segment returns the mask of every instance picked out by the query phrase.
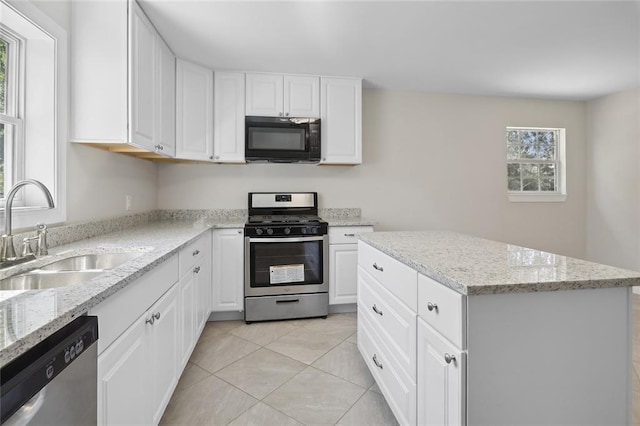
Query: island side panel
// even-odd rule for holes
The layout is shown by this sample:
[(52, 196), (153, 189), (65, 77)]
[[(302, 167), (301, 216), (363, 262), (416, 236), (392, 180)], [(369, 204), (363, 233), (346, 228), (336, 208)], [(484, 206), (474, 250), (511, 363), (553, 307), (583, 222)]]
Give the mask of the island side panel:
[(534, 424), (630, 425), (631, 407), (631, 288), (608, 288), (551, 292), (498, 294), (468, 297), (467, 335), (468, 339), (467, 402), (467, 424), (515, 425)]

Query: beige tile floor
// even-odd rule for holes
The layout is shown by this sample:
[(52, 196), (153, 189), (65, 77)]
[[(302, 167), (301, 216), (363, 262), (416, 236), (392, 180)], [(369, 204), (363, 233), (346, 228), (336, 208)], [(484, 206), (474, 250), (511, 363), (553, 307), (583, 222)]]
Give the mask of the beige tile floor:
[(325, 319), (297, 320), (247, 324), (241, 321), (208, 322), (160, 423), (162, 424), (217, 425), (398, 425), (361, 357), (356, 346), (356, 314), (334, 314)]
[[(184, 372), (160, 424), (219, 425), (318, 425), (322, 424), (357, 425), (397, 425), (396, 421), (368, 371), (356, 347), (356, 314), (333, 314), (325, 320), (319, 319), (246, 324), (241, 321), (215, 322), (208, 323)], [(633, 366), (633, 424), (640, 426), (640, 295), (634, 295)]]

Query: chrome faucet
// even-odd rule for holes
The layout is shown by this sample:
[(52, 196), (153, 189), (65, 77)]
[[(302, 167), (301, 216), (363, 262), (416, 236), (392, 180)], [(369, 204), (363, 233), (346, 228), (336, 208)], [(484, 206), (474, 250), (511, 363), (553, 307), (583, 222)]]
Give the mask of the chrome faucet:
[(9, 263), (13, 264), (20, 263), (21, 259), (17, 257), (13, 243), (12, 226), (12, 206), (13, 200), (18, 190), (27, 185), (31, 184), (39, 188), (45, 195), (49, 208), (53, 208), (55, 207), (52, 195), (45, 185), (39, 181), (32, 179), (27, 179), (18, 182), (14, 185), (6, 196), (5, 209), (5, 223), (4, 234), (1, 238), (0, 255), (0, 263)]

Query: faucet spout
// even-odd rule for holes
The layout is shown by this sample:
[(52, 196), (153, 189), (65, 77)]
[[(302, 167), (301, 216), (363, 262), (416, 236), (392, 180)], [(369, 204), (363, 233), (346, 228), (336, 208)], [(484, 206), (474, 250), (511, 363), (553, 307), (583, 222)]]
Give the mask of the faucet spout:
[(2, 237), (2, 247), (0, 247), (0, 262), (16, 258), (16, 255), (12, 237), (12, 206), (15, 195), (21, 188), (27, 185), (33, 185), (39, 188), (45, 196), (49, 208), (53, 208), (55, 207), (52, 195), (45, 185), (40, 181), (33, 179), (26, 179), (16, 183), (7, 194), (5, 204), (5, 223), (4, 234)]

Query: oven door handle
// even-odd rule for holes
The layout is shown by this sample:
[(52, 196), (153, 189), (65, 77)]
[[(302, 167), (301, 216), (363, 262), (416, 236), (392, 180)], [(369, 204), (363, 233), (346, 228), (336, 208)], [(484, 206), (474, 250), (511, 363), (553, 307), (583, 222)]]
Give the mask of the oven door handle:
[(301, 242), (316, 241), (320, 241), (324, 240), (324, 236), (317, 236), (315, 237), (299, 237), (283, 238), (277, 237), (255, 238), (251, 238), (247, 237), (250, 243), (257, 242), (267, 242), (271, 243), (278, 242)]

